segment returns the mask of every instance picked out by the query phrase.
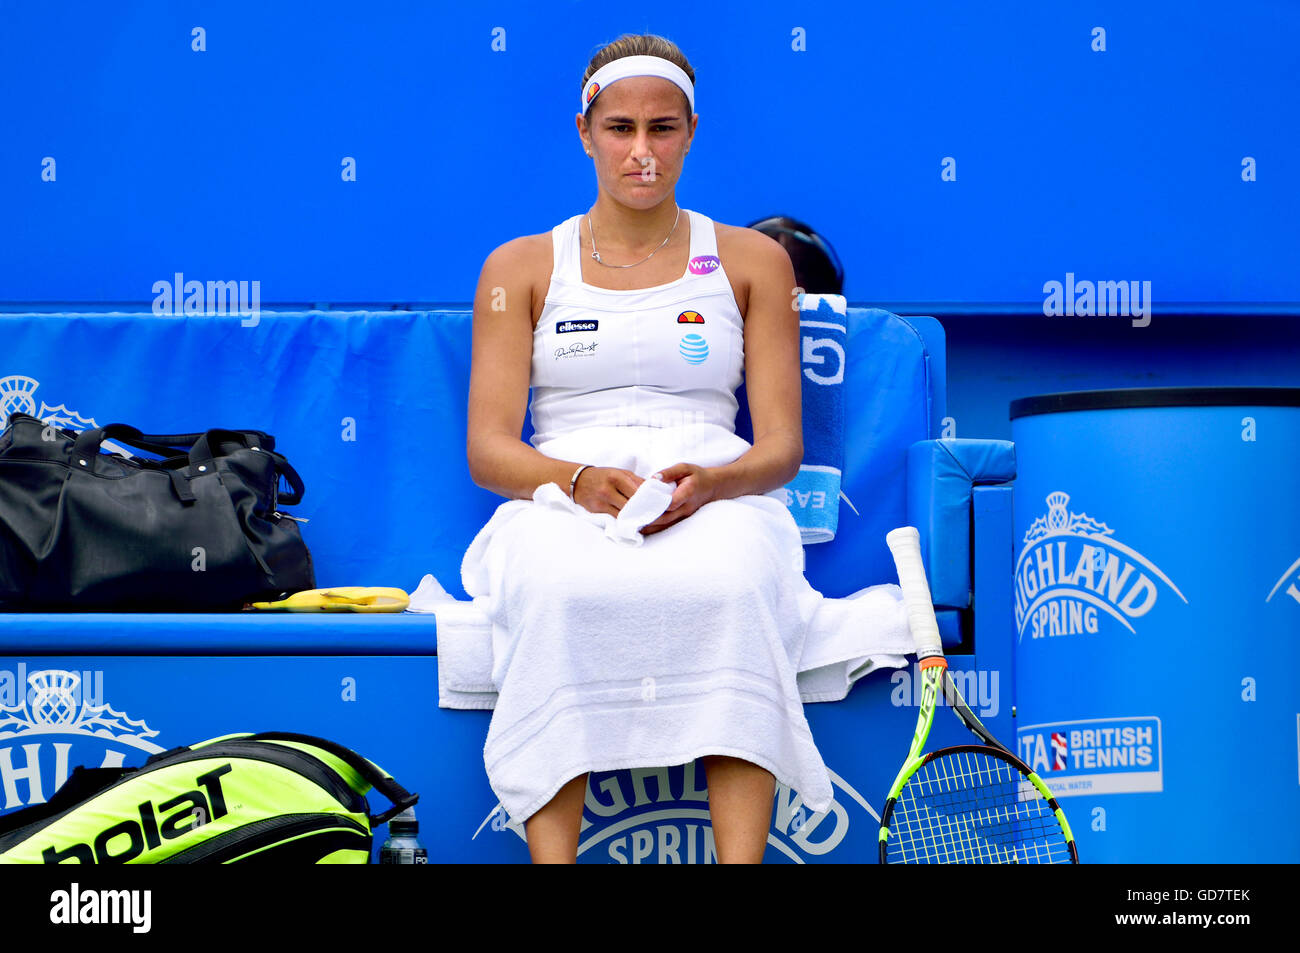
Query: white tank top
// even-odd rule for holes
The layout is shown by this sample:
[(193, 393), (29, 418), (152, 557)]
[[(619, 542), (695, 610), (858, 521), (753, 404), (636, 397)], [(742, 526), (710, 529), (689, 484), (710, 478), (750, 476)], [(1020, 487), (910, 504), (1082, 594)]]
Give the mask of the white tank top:
[(579, 229), (586, 215), (578, 214), (553, 228), (554, 266), (543, 312), (534, 333), (531, 371), (533, 446), (580, 428), (599, 426), (675, 427), (687, 424), (714, 424), (734, 433), (738, 404), (734, 393), (744, 378), (743, 319), (718, 254), (714, 224), (707, 216), (686, 209), (690, 223), (690, 252), (685, 274), (668, 284), (638, 290), (607, 290), (581, 281)]

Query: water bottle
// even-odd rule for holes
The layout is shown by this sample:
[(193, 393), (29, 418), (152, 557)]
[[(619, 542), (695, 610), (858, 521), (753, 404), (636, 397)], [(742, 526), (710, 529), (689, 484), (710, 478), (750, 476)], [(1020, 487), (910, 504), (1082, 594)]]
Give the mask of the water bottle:
[(418, 822), (412, 808), (407, 808), (388, 821), (389, 837), (382, 845), (380, 855), (380, 864), (428, 864), (427, 852), (418, 839)]

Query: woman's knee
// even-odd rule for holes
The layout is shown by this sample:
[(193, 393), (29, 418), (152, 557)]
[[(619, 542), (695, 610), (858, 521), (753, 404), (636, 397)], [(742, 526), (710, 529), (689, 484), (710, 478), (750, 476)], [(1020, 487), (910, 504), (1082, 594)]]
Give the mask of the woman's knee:
[(706, 772), (706, 778), (710, 767), (723, 772), (736, 772), (753, 774), (759, 772), (766, 775), (771, 775), (767, 769), (751, 761), (733, 756), (716, 754), (703, 756), (697, 759)]

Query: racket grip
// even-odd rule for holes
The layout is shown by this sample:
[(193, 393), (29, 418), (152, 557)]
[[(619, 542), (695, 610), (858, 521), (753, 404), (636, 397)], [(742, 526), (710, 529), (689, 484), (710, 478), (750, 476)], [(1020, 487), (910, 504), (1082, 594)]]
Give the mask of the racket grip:
[(918, 659), (943, 655), (942, 643), (931, 595), (922, 560), (918, 530), (910, 525), (890, 530), (885, 537), (896, 566), (909, 623)]

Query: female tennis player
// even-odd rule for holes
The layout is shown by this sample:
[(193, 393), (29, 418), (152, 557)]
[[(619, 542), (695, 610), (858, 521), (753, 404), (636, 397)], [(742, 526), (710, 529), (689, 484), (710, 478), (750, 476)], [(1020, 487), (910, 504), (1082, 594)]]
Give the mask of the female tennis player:
[[(596, 202), (546, 233), (517, 238), (495, 249), (485, 262), (475, 296), (467, 456), (474, 482), (507, 498), (468, 550), (462, 572), (467, 590), (492, 617), (496, 706), (484, 751), (489, 781), (512, 819), (522, 821), (533, 862), (575, 862), (588, 772), (697, 763), (704, 769), (718, 861), (761, 862), (770, 828), (775, 777), (792, 787), (812, 811), (830, 808), (831, 783), (804, 716), (794, 676), (817, 595), (803, 576), (800, 537), (783, 495), (802, 458), (799, 334), (792, 262), (780, 244), (754, 230), (724, 225), (678, 205), (675, 193), (696, 133), (694, 71), (678, 47), (662, 37), (626, 35), (597, 52), (585, 71), (576, 131), (596, 177)], [(633, 541), (607, 530), (625, 510), (655, 514)], [(752, 444), (735, 434), (736, 395), (743, 374), (753, 426)], [(738, 146), (732, 157), (737, 177), (761, 176), (761, 152)], [(606, 786), (589, 796), (606, 806), (617, 799)], [(521, 440), (526, 408), (535, 434)]]

